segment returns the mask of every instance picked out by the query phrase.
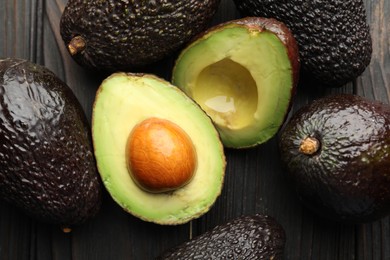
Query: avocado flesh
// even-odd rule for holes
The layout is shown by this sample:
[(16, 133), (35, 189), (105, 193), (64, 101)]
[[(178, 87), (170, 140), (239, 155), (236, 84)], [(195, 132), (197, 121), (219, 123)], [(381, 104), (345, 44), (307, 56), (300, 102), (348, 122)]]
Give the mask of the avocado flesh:
[(39, 221), (68, 226), (80, 224), (98, 213), (101, 202), (101, 193), (102, 189), (94, 158), (89, 125), (82, 108), (68, 86), (55, 75), (45, 67), (20, 59), (5, 59), (0, 61), (0, 198), (17, 207)]
[(173, 84), (178, 86), (198, 103), (208, 114), (213, 120), (221, 136), (222, 141), (226, 147), (246, 147), (265, 142), (277, 132), (284, 120), (286, 112), (289, 107), (293, 85), (292, 68), (286, 48), (275, 34), (267, 31), (260, 32), (239, 24), (231, 24), (226, 26), (222, 26), (198, 39), (183, 51), (177, 61), (173, 73)]
[[(92, 129), (95, 152), (98, 168), (105, 186), (115, 201), (128, 212), (144, 220), (161, 224), (171, 225), (184, 223), (207, 212), (221, 192), (224, 177), (225, 159), (223, 148), (216, 131), (211, 121), (199, 106), (182, 93), (179, 89), (162, 80), (150, 75), (115, 73), (106, 79), (99, 88), (94, 105)], [(125, 150), (128, 137), (133, 127), (142, 121), (151, 117), (155, 117), (168, 120), (180, 126), (188, 135), (191, 139), (196, 151), (197, 161), (197, 167), (193, 178), (190, 183), (172, 192), (160, 193), (150, 193), (137, 186), (128, 170), (126, 163)]]
[(240, 216), (224, 224), (219, 225), (208, 231), (176, 247), (166, 251), (156, 259), (162, 260), (175, 259), (173, 260), (188, 259), (282, 259), (286, 240), (285, 232), (282, 226), (273, 218), (267, 215), (255, 214), (257, 215)]
[[(281, 133), (279, 143), (283, 163), (286, 167), (300, 197), (306, 206), (318, 214), (335, 220), (349, 222), (370, 222), (390, 214), (390, 106), (371, 101), (361, 97), (352, 95), (332, 95), (315, 101), (305, 106), (294, 115)], [(300, 152), (302, 142), (308, 138), (316, 139), (319, 143), (317, 149), (312, 153)]]

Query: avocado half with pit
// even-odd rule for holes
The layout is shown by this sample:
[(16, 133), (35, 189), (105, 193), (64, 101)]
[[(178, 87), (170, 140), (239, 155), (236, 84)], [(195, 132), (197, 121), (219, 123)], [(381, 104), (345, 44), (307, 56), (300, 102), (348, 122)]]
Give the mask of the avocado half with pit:
[(200, 216), (208, 211), (220, 194), (223, 183), (226, 163), (223, 147), (218, 134), (211, 120), (200, 107), (176, 87), (164, 80), (152, 75), (145, 74), (115, 73), (103, 81), (97, 92), (93, 108), (92, 127), (94, 150), (99, 172), (106, 188), (114, 200), (124, 209), (135, 216), (146, 221), (167, 225), (182, 224)]
[(212, 119), (226, 147), (240, 148), (254, 146), (265, 142), (276, 134), (286, 118), (295, 92), (298, 81), (300, 64), (297, 43), (288, 28), (282, 23), (274, 19), (257, 17), (249, 17), (241, 19), (230, 21), (211, 28), (201, 35), (180, 53), (175, 65), (173, 72), (172, 82), (197, 102)]

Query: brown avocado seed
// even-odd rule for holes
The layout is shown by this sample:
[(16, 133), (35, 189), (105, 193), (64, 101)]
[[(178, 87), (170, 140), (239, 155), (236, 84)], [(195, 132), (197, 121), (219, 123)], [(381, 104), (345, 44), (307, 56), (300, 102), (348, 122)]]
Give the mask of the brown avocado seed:
[(187, 184), (192, 178), (195, 172), (196, 164), (196, 152), (190, 137), (179, 126), (168, 120), (153, 117), (145, 120), (135, 126), (129, 136), (126, 149), (127, 166), (134, 181), (144, 190), (155, 193), (170, 191), (180, 188)]
[(320, 147), (320, 143), (317, 138), (311, 137), (307, 137), (301, 141), (299, 148), (299, 152), (300, 152), (306, 155), (313, 155), (318, 152), (318, 151)]
[(86, 43), (83, 37), (79, 36), (74, 36), (76, 37), (73, 37), (67, 47), (68, 47), (68, 49), (69, 53), (73, 56), (79, 53), (85, 49), (86, 45)]

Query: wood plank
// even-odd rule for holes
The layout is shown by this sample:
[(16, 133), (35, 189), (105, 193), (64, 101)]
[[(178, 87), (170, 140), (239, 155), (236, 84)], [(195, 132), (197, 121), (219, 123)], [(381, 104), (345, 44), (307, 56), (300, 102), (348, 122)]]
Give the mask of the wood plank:
[[(198, 235), (213, 227), (239, 215), (260, 212), (272, 215), (284, 226), (288, 237), (285, 259), (390, 259), (390, 217), (373, 223), (358, 225), (345, 225), (320, 219), (304, 209), (296, 197), (284, 175), (285, 171), (281, 168), (277, 145), (277, 136), (265, 144), (255, 148), (243, 150), (225, 149), (228, 161), (225, 185), (221, 196), (209, 213), (187, 225), (169, 227), (143, 222), (125, 213), (105, 192), (103, 207), (98, 216), (81, 226), (74, 229), (72, 233), (66, 235), (57, 227), (44, 224), (30, 218), (11, 206), (0, 201), (0, 259), (132, 259), (151, 259), (164, 250), (185, 241), (192, 235)], [(44, 65), (53, 71), (70, 86), (80, 101), (89, 119), (92, 112), (92, 105), (96, 89), (104, 77), (85, 70), (75, 63), (67, 53), (59, 33), (59, 20), (67, 0), (2, 0), (0, 7), (0, 57), (17, 57), (29, 59)], [(385, 0), (365, 0), (373, 41), (373, 54), (371, 63), (367, 70), (356, 80), (339, 89), (324, 89), (317, 86), (316, 82), (301, 81), (292, 113), (315, 98), (334, 93), (353, 93), (390, 103), (390, 2)], [(223, 0), (213, 24), (240, 17), (231, 0)], [(148, 72), (156, 74), (169, 80), (175, 56), (173, 55), (149, 68)]]
[[(37, 47), (40, 43), (39, 36), (42, 36), (40, 29), (42, 17), (43, 1), (37, 0), (29, 1), (3, 1), (0, 7), (0, 57), (17, 57), (37, 61)], [(37, 252), (36, 247), (37, 237), (35, 231), (38, 224), (18, 210), (7, 204), (0, 202), (0, 259), (28, 259)], [(45, 249), (41, 247), (40, 254), (47, 255)]]
[[(377, 100), (389, 104), (390, 102), (390, 15), (390, 1), (372, 1), (366, 0), (365, 3), (367, 11), (367, 19), (370, 25), (370, 29), (373, 45), (373, 50), (371, 63), (362, 76), (357, 79), (356, 84), (356, 94), (367, 97), (372, 100)], [(357, 250), (357, 259), (390, 259), (390, 216), (379, 221), (357, 226), (356, 246)]]

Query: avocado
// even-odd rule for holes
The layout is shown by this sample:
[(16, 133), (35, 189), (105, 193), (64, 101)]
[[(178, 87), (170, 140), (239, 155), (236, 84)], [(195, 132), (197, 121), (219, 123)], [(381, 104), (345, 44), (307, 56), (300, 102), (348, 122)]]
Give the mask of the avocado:
[(302, 72), (309, 78), (320, 83), (325, 87), (339, 87), (361, 75), (370, 62), (372, 51), (372, 42), (364, 4), (363, 0), (340, 0), (318, 1), (292, 0), (287, 1), (281, 0), (235, 0), (235, 4), (244, 16), (252, 16), (271, 17), (279, 20), (285, 23), (293, 33), (298, 43), (302, 65)]
[(249, 147), (263, 143), (275, 135), (281, 126), (289, 110), (292, 99), (295, 93), (299, 72), (299, 57), (296, 41), (286, 26), (282, 23), (274, 19), (247, 17), (247, 18), (230, 21), (214, 26), (202, 34), (180, 53), (173, 70), (172, 82), (197, 102), (212, 119), (218, 130), (225, 147), (240, 148)]
[(112, 72), (128, 70), (141, 67), (159, 61), (176, 51), (196, 34), (205, 29), (219, 6), (220, 0), (199, 1), (195, 0), (183, 1), (115, 1), (111, 0), (101, 1), (68, 0), (60, 20), (60, 32), (63, 40), (71, 56), (82, 66), (96, 70), (104, 70)]
[(351, 94), (339, 94), (324, 97), (314, 101), (302, 108), (294, 114), (281, 133), (279, 143), (282, 160), (295, 187), (298, 194), (306, 206), (318, 214), (339, 221), (352, 222), (356, 223), (374, 221), (390, 213), (390, 106), (382, 103)]
[(135, 74), (122, 72), (113, 74), (104, 80), (98, 89), (94, 103), (92, 117), (92, 134), (97, 165), (104, 185), (114, 200), (126, 211), (143, 220), (163, 225), (175, 225), (185, 223), (207, 212), (214, 203), (221, 192), (224, 178), (226, 162), (223, 147), (216, 130), (210, 119), (199, 106), (176, 87), (164, 80), (150, 74)]
[(273, 218), (267, 215), (255, 214), (257, 215), (245, 215), (234, 219), (222, 225), (217, 226), (210, 230), (172, 249), (168, 250), (156, 259), (165, 260), (172, 259), (176, 260), (183, 259), (240, 259), (282, 259), (284, 251), (286, 237), (283, 227)]
[(101, 202), (101, 185), (94, 158), (90, 129), (82, 108), (70, 88), (52, 72), (43, 66), (21, 59), (9, 58), (0, 61), (0, 198), (21, 209), (31, 216), (41, 221), (66, 226), (77, 225), (92, 217), (98, 212)]

